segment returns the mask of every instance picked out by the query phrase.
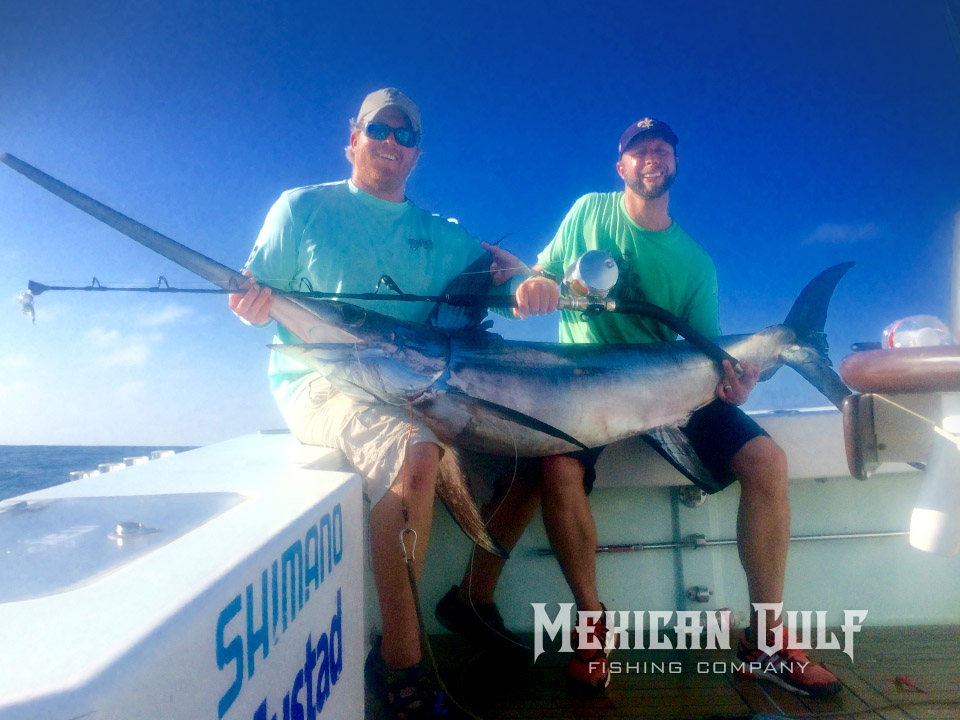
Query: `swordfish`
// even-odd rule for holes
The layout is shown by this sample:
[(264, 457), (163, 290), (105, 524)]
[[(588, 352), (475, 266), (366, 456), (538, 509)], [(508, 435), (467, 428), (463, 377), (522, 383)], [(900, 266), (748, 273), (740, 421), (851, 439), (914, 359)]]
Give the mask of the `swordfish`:
[[(715, 361), (685, 341), (631, 345), (582, 345), (512, 341), (485, 330), (466, 332), (407, 322), (348, 303), (275, 291), (270, 317), (290, 330), (302, 344), (273, 346), (323, 374), (341, 391), (360, 400), (407, 406), (449, 447), (436, 491), (462, 529), (485, 549), (505, 555), (484, 527), (457, 461), (456, 448), (507, 456), (543, 456), (604, 445), (620, 439), (679, 424), (714, 398), (721, 371)], [(844, 263), (825, 270), (803, 289), (783, 323), (749, 335), (723, 336), (714, 341), (732, 356), (757, 366), (764, 381), (785, 364), (795, 369), (838, 407), (849, 391), (830, 366), (824, 332), (828, 303), (839, 280), (853, 263)], [(136, 241), (225, 290), (238, 292), (246, 280), (241, 274), (117, 212), (5, 152), (0, 160), (42, 187)]]
[[(406, 324), (354, 307), (353, 331), (366, 339), (348, 346), (337, 342), (271, 346), (322, 373), (342, 391), (362, 400), (407, 405), (447, 444), (469, 450), (509, 456), (544, 456), (604, 445), (658, 428), (683, 424), (692, 412), (712, 401), (721, 376), (716, 361), (685, 341), (623, 345), (560, 344), (506, 340), (488, 331), (451, 336), (436, 328)], [(831, 368), (823, 329), (829, 301), (838, 282), (853, 263), (844, 263), (823, 271), (804, 288), (784, 322), (753, 334), (722, 336), (714, 341), (733, 357), (759, 367), (761, 381), (770, 378), (783, 364), (794, 368), (839, 408), (849, 390)]]

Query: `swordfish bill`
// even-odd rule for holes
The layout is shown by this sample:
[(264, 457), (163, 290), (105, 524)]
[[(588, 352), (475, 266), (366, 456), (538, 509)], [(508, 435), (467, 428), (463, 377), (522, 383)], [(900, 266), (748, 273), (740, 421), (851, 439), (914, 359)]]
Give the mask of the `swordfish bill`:
[[(447, 340), (441, 331), (403, 322), (344, 303), (311, 298), (295, 298), (274, 288), (270, 317), (287, 328), (303, 343), (363, 344), (367, 342), (382, 343), (385, 337), (409, 335), (423, 339), (417, 345), (420, 352), (415, 385), (433, 382), (446, 367)], [(2, 152), (0, 161), (46, 190), (133, 240), (225, 290), (241, 292), (248, 278), (226, 266), (136, 221), (71, 187), (12, 155)], [(460, 527), (478, 546), (500, 557), (507, 557), (507, 553), (489, 533), (467, 487), (466, 479), (459, 468), (448, 462), (442, 468), (435, 491)]]
[[(158, 232), (86, 195), (14, 156), (4, 152), (0, 154), (0, 161), (58, 197), (142, 245), (214, 284), (224, 290), (240, 292), (248, 279), (236, 271)], [(275, 301), (271, 310), (271, 318), (284, 325), (303, 342), (358, 342), (359, 338), (331, 323), (318, 324), (318, 310), (340, 316), (343, 310), (335, 306), (324, 308), (322, 301), (308, 304), (317, 305), (312, 312), (304, 307), (306, 299), (295, 299), (274, 291)], [(342, 323), (342, 317), (335, 317), (330, 320)]]

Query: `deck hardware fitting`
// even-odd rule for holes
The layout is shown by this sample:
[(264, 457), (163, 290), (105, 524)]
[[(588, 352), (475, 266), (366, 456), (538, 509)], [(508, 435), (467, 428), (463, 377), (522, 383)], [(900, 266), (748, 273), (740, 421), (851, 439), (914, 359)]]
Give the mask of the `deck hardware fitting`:
[(705, 603), (709, 602), (712, 596), (712, 590), (705, 586), (701, 586), (697, 585), (692, 587), (687, 590), (687, 598), (692, 601), (700, 603)]
[(684, 486), (679, 488), (680, 501), (687, 507), (694, 508), (701, 506), (705, 502), (707, 495), (700, 487), (692, 486)]

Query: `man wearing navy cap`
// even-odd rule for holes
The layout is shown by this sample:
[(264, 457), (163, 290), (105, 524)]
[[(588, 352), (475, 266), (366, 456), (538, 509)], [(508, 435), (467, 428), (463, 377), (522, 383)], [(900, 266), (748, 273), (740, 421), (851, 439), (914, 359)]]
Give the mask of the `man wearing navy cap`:
[[(565, 269), (587, 250), (608, 251), (618, 263), (621, 277), (612, 294), (615, 298), (648, 301), (677, 315), (706, 337), (720, 336), (716, 269), (710, 257), (669, 215), (669, 195), (677, 173), (677, 136), (665, 122), (644, 117), (621, 134), (617, 170), (625, 185), (622, 192), (587, 194), (576, 201), (547, 248), (539, 255), (537, 268), (546, 274), (528, 279), (516, 290), (519, 316), (553, 313), (559, 297), (559, 287), (549, 276), (562, 277)], [(751, 603), (781, 603), (790, 527), (785, 452), (737, 406), (746, 401), (758, 378), (758, 369), (744, 362), (741, 376), (725, 360), (723, 377), (716, 389), (717, 400), (694, 413), (682, 431), (703, 468), (689, 477), (708, 493), (715, 493), (738, 479), (742, 490), (738, 515), (738, 548), (747, 579)], [(595, 480), (594, 464), (602, 448), (544, 459), (541, 489), (544, 522), (580, 611), (601, 610), (595, 575), (596, 530), (586, 497)], [(638, 343), (676, 340), (676, 332), (651, 319), (637, 315), (606, 313), (592, 315), (563, 311), (560, 322), (560, 341), (576, 343)], [(838, 680), (795, 648), (767, 655), (756, 647), (757, 615), (751, 611), (751, 625), (738, 646), (738, 659), (793, 670), (763, 673), (763, 677), (804, 696), (827, 697), (840, 691)], [(573, 682), (598, 689), (609, 683), (608, 651), (577, 648), (566, 669)], [(477, 565), (486, 577), (465, 576), (471, 587), (493, 588), (502, 563), (489, 557)], [(602, 619), (591, 626), (590, 634), (603, 643), (611, 635)], [(782, 621), (771, 612), (765, 614), (765, 628), (778, 627)], [(493, 601), (491, 597), (473, 597), (474, 602)]]

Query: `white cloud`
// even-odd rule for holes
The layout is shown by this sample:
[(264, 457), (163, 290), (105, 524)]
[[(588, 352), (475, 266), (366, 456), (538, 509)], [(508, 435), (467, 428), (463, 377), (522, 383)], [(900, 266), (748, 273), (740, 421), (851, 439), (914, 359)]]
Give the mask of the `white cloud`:
[(123, 336), (118, 330), (106, 330), (100, 327), (93, 327), (84, 333), (85, 342), (96, 352), (96, 364), (102, 367), (128, 366), (141, 366), (147, 363), (151, 354), (150, 341), (158, 341), (162, 336), (158, 335), (149, 338), (139, 335)]
[(879, 227), (874, 223), (863, 223), (858, 225), (837, 223), (824, 223), (817, 227), (813, 234), (803, 240), (801, 245), (824, 244), (848, 244), (866, 240), (872, 240), (879, 236)]
[[(15, 395), (22, 393), (28, 389), (27, 384), (23, 382), (13, 382), (15, 383), (4, 384), (0, 383), (0, 398), (11, 398)], [(7, 420), (11, 420), (12, 418), (7, 417)]]
[(146, 387), (145, 383), (141, 381), (131, 381), (119, 385), (114, 391), (114, 396), (117, 401), (122, 402), (134, 401), (140, 399)]
[(170, 303), (160, 310), (142, 315), (138, 319), (138, 324), (149, 327), (154, 327), (171, 323), (194, 314), (194, 309), (191, 307), (174, 303)]
[(10, 371), (26, 370), (30, 368), (32, 364), (30, 357), (25, 353), (20, 352), (0, 357), (0, 370), (5, 372)]
[(86, 331), (83, 336), (85, 341), (89, 344), (101, 347), (106, 347), (114, 345), (119, 341), (120, 335), (119, 331), (115, 330), (106, 330), (98, 326), (94, 326)]
[(146, 364), (150, 357), (151, 351), (146, 343), (138, 341), (124, 343), (112, 351), (102, 354), (99, 359), (102, 364), (107, 367), (120, 366), (142, 366)]

